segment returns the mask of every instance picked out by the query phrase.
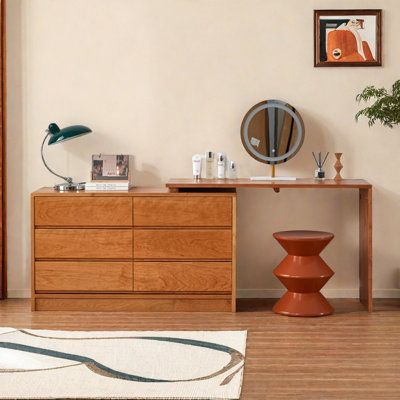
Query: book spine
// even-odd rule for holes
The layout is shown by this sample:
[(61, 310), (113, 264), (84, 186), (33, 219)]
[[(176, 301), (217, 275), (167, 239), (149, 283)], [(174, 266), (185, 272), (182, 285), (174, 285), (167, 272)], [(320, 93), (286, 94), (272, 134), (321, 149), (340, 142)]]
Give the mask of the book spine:
[(87, 191), (127, 191), (130, 189), (128, 188), (108, 188), (110, 187), (104, 188), (98, 188), (88, 187), (84, 189)]
[(130, 185), (123, 185), (103, 184), (94, 184), (96, 185), (91, 184), (89, 185), (85, 185), (85, 189), (88, 190), (130, 190), (128, 189), (132, 186)]

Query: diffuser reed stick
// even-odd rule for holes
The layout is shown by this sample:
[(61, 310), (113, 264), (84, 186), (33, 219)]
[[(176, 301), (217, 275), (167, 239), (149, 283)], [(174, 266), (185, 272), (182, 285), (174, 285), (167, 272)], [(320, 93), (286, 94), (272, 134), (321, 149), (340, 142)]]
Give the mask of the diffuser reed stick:
[(317, 166), (317, 168), (314, 175), (315, 179), (317, 179), (321, 180), (325, 179), (325, 172), (323, 169), (323, 167), (326, 161), (329, 154), (329, 152), (328, 151), (324, 157), (322, 152), (318, 152), (318, 155), (314, 152), (312, 152), (313, 157)]

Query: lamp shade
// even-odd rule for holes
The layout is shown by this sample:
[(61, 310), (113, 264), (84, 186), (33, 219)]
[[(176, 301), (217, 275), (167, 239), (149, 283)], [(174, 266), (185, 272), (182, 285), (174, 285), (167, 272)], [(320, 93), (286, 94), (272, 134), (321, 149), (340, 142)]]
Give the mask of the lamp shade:
[(48, 128), (48, 130), (51, 135), (47, 145), (50, 145), (66, 141), (92, 132), (91, 128), (81, 125), (75, 125), (60, 129), (57, 124), (51, 123)]

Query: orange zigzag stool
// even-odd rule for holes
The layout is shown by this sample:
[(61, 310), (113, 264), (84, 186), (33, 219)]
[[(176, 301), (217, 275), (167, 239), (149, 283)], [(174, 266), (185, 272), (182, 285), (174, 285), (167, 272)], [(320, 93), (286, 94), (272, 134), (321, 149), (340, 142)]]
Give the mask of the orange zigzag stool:
[(285, 231), (273, 233), (274, 237), (288, 253), (288, 254), (274, 270), (275, 275), (288, 290), (272, 309), (276, 313), (290, 316), (311, 317), (330, 315), (334, 310), (327, 300), (319, 291), (334, 274), (332, 270), (319, 255), (319, 254), (335, 236), (331, 233), (315, 231)]

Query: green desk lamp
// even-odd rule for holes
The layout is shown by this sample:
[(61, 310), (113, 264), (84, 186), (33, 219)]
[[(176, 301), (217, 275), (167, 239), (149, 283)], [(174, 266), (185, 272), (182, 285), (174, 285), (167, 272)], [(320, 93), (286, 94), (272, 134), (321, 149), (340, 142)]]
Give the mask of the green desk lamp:
[(47, 145), (51, 145), (63, 142), (92, 132), (91, 128), (81, 125), (77, 125), (71, 126), (61, 129), (55, 123), (51, 123), (46, 131), (46, 135), (42, 143), (41, 148), (41, 154), (42, 160), (45, 166), (51, 173), (67, 182), (54, 185), (54, 189), (60, 191), (65, 191), (84, 190), (85, 186), (85, 183), (74, 183), (72, 178), (60, 175), (53, 171), (48, 165), (45, 160), (43, 153), (45, 141), (49, 138)]

